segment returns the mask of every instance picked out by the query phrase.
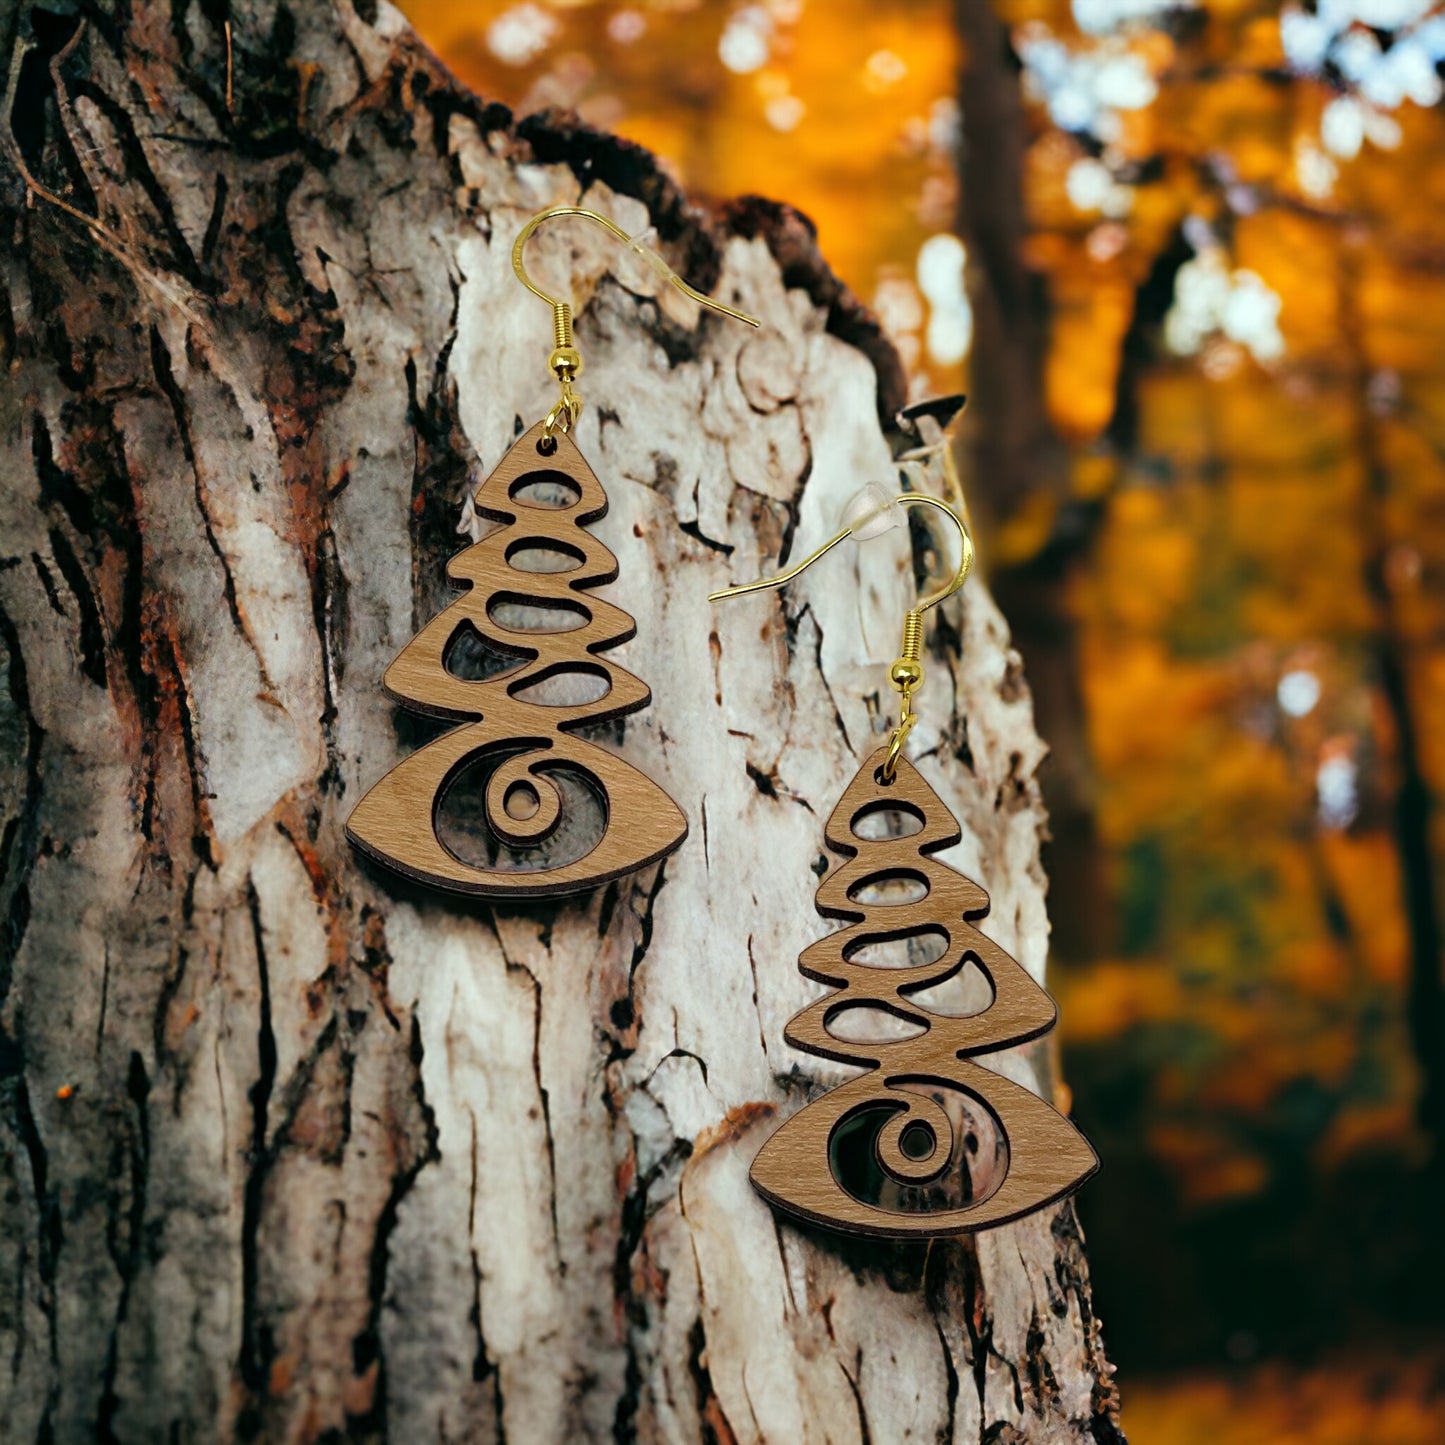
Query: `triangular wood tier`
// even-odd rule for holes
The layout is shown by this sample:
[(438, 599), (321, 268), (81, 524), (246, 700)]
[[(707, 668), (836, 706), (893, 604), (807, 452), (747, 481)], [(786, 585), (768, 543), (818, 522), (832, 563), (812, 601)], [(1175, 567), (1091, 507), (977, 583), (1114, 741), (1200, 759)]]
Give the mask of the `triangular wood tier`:
[[(1057, 1018), (1054, 1003), (1015, 960), (971, 925), (988, 911), (988, 895), (976, 884), (930, 855), (959, 841), (958, 822), (911, 764), (900, 758), (892, 784), (881, 781), (886, 749), (879, 749), (860, 769), (827, 823), (826, 842), (846, 859), (832, 868), (816, 892), (819, 913), (849, 924), (807, 948), (799, 961), (803, 974), (836, 989), (798, 1013), (785, 1030), (787, 1041), (806, 1052), (866, 1067), (869, 1071), (804, 1106), (767, 1140), (751, 1167), (752, 1183), (772, 1204), (809, 1222), (842, 1231), (898, 1237), (944, 1237), (996, 1225), (1036, 1210), (1072, 1191), (1098, 1168), (1095, 1153), (1070, 1121), (1030, 1091), (971, 1059), (1047, 1033)], [(959, 1168), (955, 1120), (937, 1098), (964, 1095), (972, 1109), (985, 1111), (1001, 1139), (1002, 1170), (985, 1193), (956, 1207), (930, 1207), (929, 1190)], [(841, 1128), (872, 1110), (877, 1124), (870, 1166), (896, 1197), (911, 1190), (916, 1207), (905, 1209), (860, 1197), (839, 1179), (834, 1148)], [(920, 992), (947, 982), (972, 961), (991, 985), (992, 1000), (982, 1011), (964, 1016), (938, 1014), (916, 1000)], [(880, 1009), (924, 1030), (911, 1037), (864, 1043), (845, 1041), (828, 1030), (841, 1014), (860, 1007)], [(927, 935), (945, 939), (943, 952), (930, 962), (890, 968), (863, 962), (857, 955), (870, 945)], [(893, 811), (915, 820), (920, 828), (907, 836), (864, 837), (856, 829), (870, 813)], [(901, 903), (858, 902), (860, 893), (895, 879), (923, 886), (923, 896)]]
[[(521, 898), (583, 891), (636, 870), (672, 852), (688, 834), (684, 814), (660, 787), (616, 754), (576, 736), (574, 730), (633, 713), (650, 703), (650, 691), (638, 678), (599, 654), (630, 638), (636, 630), (630, 615), (588, 591), (617, 577), (616, 557), (585, 528), (607, 512), (607, 496), (570, 437), (558, 434), (548, 450), (539, 423), (516, 442), (475, 495), (477, 513), (504, 524), (448, 561), (448, 577), (469, 590), (424, 627), (388, 668), (383, 683), (392, 697), (417, 711), (466, 723), (419, 748), (383, 777), (359, 802), (347, 823), (348, 838), (364, 852), (408, 876), (442, 888), (484, 896)], [(436, 819), (447, 790), (467, 766), (493, 755), (499, 760), (485, 788), (485, 821), (497, 840), (512, 849), (539, 847), (555, 834), (562, 818), (562, 799), (550, 775), (564, 771), (578, 776), (602, 799), (604, 827), (585, 855), (554, 866), (509, 870), (477, 867), (443, 845)], [(518, 659), (516, 668), (478, 680), (456, 676), (447, 663), (459, 636), (469, 628), (492, 651)], [(517, 694), (568, 673), (605, 679), (607, 692), (586, 704), (546, 705)], [(507, 627), (496, 614), (508, 604), (564, 611), (583, 621), (559, 632)], [(528, 571), (513, 565), (519, 554), (541, 550), (573, 564), (568, 570)], [(507, 810), (520, 796), (533, 810), (523, 819)]]

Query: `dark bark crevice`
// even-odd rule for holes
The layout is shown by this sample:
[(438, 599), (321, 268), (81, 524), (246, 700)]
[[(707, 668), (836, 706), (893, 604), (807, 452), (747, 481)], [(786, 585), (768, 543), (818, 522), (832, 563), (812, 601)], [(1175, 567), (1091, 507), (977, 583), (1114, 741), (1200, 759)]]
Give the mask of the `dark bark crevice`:
[[(0, 837), (0, 899), (5, 909), (0, 929), (0, 1010), (4, 1009), (12, 982), (14, 962), (23, 941), (30, 916), (29, 878), (37, 860), (39, 848), (39, 822), (43, 785), (42, 760), (46, 734), (33, 715), (25, 660), (16, 624), (6, 611), (0, 607), (0, 638), (7, 652), (7, 685), (16, 716), (24, 728), (23, 779), (19, 810), (6, 819)], [(0, 1021), (0, 1046), (7, 1037)]]
[(258, 1011), (256, 1056), (258, 1072), (249, 1092), (252, 1115), (248, 1169), (245, 1182), (240, 1242), (242, 1273), (241, 1351), (238, 1366), (241, 1380), (254, 1398), (264, 1393), (276, 1350), (271, 1330), (262, 1317), (259, 1237), (267, 1173), (273, 1156), (269, 1108), (276, 1082), (277, 1060), (276, 1042), (272, 1023), (269, 972), (259, 898), (254, 883), (248, 880), (246, 892), (257, 984)]
[[(425, 1167), (441, 1160), (435, 1116), (427, 1102), (421, 1078), (423, 1047), (419, 1026), (413, 1018), (408, 1055), (413, 1071), (412, 1101), (418, 1116), (421, 1144), (410, 1161), (403, 1161), (396, 1173), (376, 1223), (367, 1269), (367, 1317), (365, 1326), (351, 1343), (352, 1370), (359, 1379), (374, 1369), (377, 1373), (370, 1406), (366, 1412), (351, 1417), (350, 1426), (363, 1438), (389, 1439), (388, 1424), (387, 1362), (381, 1343), (381, 1317), (387, 1303), (390, 1242), (397, 1226), (401, 1208)], [(478, 1278), (473, 1254), (474, 1279), (478, 1287), (475, 1322), (478, 1352), (473, 1370), (473, 1380), (482, 1380), (487, 1374), (486, 1345), (481, 1331)], [(475, 1171), (475, 1138), (472, 1153)], [(469, 1232), (475, 1221), (469, 1217)]]

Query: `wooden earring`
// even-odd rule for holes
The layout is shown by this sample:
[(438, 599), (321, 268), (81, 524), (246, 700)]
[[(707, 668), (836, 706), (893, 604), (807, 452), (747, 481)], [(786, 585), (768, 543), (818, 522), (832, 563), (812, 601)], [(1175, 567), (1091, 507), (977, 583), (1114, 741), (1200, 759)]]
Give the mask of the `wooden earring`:
[[(804, 1106), (767, 1139), (751, 1167), (753, 1185), (774, 1207), (816, 1225), (850, 1233), (906, 1238), (951, 1236), (1000, 1224), (1043, 1207), (1077, 1188), (1098, 1168), (1095, 1153), (1072, 1123), (1031, 1091), (974, 1061), (976, 1057), (1037, 1038), (1055, 1025), (1056, 1005), (1016, 961), (973, 926), (988, 910), (988, 895), (977, 884), (931, 855), (960, 841), (958, 821), (900, 751), (914, 721), (911, 696), (922, 684), (922, 613), (960, 588), (972, 564), (972, 542), (958, 513), (931, 497), (906, 493), (888, 504), (933, 506), (952, 517), (964, 541), (961, 563), (951, 584), (914, 607), (906, 618), (901, 655), (890, 668), (890, 683), (902, 696), (900, 718), (888, 742), (865, 761), (827, 822), (826, 841), (845, 861), (834, 866), (817, 889), (817, 911), (848, 924), (801, 953), (800, 972), (834, 990), (797, 1013), (784, 1032), (788, 1043), (810, 1053), (868, 1070)], [(987, 1003), (971, 1012), (950, 1011), (938, 996), (974, 966), (987, 988)], [(715, 601), (789, 580), (869, 519), (865, 516), (780, 577), (712, 594)], [(896, 1022), (892, 1037), (849, 1036), (847, 1022), (879, 1014)], [(878, 947), (899, 942), (908, 948), (908, 960), (896, 966), (877, 958)], [(920, 957), (927, 942), (940, 945), (930, 958)]]
[[(347, 822), (348, 839), (363, 852), (416, 880), (459, 892), (494, 898), (527, 898), (584, 891), (653, 863), (678, 848), (688, 832), (685, 816), (664, 790), (616, 754), (576, 735), (577, 730), (636, 712), (650, 704), (650, 691), (642, 681), (602, 654), (635, 635), (632, 616), (589, 591), (617, 578), (617, 559), (586, 527), (607, 513), (607, 495), (570, 436), (583, 405), (573, 384), (582, 364), (572, 340), (570, 307), (533, 286), (522, 264), (522, 247), (541, 222), (560, 215), (584, 216), (628, 243), (628, 235), (592, 210), (558, 206), (531, 219), (513, 246), (513, 265), (522, 283), (554, 307), (556, 345), (549, 362), (563, 393), (551, 412), (517, 441), (475, 494), (476, 513), (502, 525), (449, 561), (448, 577), (468, 590), (415, 636), (384, 674), (384, 687), (393, 698), (416, 711), (465, 724), (421, 746), (375, 784), (358, 803)], [(464, 775), (480, 775), (485, 847), (466, 857), (442, 822), (442, 809)], [(601, 807), (601, 835), (578, 857), (558, 834), (573, 784), (584, 786)], [(604, 684), (601, 695), (585, 702), (554, 702), (545, 685), (567, 677)], [(471, 662), (479, 646), (514, 666), (479, 677)], [(758, 323), (694, 292), (669, 272), (672, 281), (707, 306)], [(523, 609), (545, 609), (524, 619)]]

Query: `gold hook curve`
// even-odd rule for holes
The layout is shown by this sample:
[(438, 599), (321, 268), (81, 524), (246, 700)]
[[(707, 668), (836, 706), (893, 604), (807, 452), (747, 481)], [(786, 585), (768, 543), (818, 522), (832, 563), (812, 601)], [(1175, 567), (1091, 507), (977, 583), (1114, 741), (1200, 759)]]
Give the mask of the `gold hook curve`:
[(531, 218), (517, 236), (512, 249), (512, 266), (517, 277), (525, 288), (556, 310), (570, 303), (548, 294), (529, 277), (523, 260), (526, 243), (541, 225), (550, 220), (563, 217), (578, 217), (595, 223), (628, 248), (636, 250), (679, 291), (700, 305), (756, 328), (761, 325), (758, 319), (707, 296), (688, 284), (651, 248), (642, 245), (609, 218), (590, 208), (570, 205), (557, 205), (544, 210)]
[[(958, 530), (961, 543), (960, 561), (951, 580), (941, 588), (916, 602), (910, 612), (919, 615), (955, 594), (963, 585), (973, 566), (975, 552), (969, 528), (958, 512), (948, 504), (929, 495), (917, 493), (901, 493), (889, 500), (888, 505), (931, 507), (945, 514)], [(708, 600), (715, 602), (783, 586), (794, 579), (885, 509), (880, 507), (866, 514), (840, 531), (799, 562), (772, 577), (763, 578), (711, 592)]]
[(543, 423), (543, 439), (550, 442), (558, 427), (565, 432), (574, 427), (582, 411), (582, 398), (573, 385), (582, 368), (582, 358), (574, 343), (571, 302), (549, 295), (530, 278), (524, 265), (525, 244), (543, 223), (556, 218), (575, 217), (592, 221), (637, 254), (682, 293), (703, 306), (757, 328), (759, 320), (702, 294), (679, 277), (659, 254), (631, 236), (608, 217), (587, 207), (560, 204), (539, 212), (526, 223), (514, 241), (511, 258), (514, 273), (526, 289), (548, 304), (553, 310), (554, 346), (548, 363), (561, 388), (561, 395)]
[(905, 742), (917, 718), (911, 707), (912, 694), (923, 684), (924, 672), (921, 662), (924, 613), (960, 590), (974, 565), (975, 551), (969, 529), (962, 516), (948, 503), (921, 493), (902, 493), (848, 525), (799, 562), (772, 577), (760, 579), (711, 592), (708, 600), (715, 602), (780, 587), (791, 581), (891, 505), (932, 507), (946, 515), (958, 530), (960, 541), (960, 559), (952, 578), (938, 590), (916, 600), (905, 616), (900, 653), (890, 667), (890, 685), (901, 694), (899, 721), (892, 731), (885, 760), (880, 770), (883, 781), (891, 784)]

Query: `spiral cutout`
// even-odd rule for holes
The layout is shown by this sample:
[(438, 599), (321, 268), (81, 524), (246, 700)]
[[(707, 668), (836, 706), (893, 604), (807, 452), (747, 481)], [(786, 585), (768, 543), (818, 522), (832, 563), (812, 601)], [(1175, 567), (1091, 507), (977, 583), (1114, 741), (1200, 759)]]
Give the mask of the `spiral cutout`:
[[(893, 1113), (879, 1129), (875, 1147), (878, 1163), (887, 1175), (900, 1184), (923, 1185), (938, 1179), (946, 1172), (953, 1157), (955, 1145), (953, 1123), (937, 1098), (911, 1093), (896, 1095), (905, 1101), (905, 1107)], [(915, 1141), (924, 1138), (931, 1146), (926, 1153), (914, 1146)]]
[[(534, 770), (537, 761), (549, 755), (544, 751), (511, 754), (499, 764), (488, 780), (485, 792), (485, 822), (498, 839), (514, 848), (538, 846), (554, 833), (562, 817), (562, 799), (556, 781), (545, 773)], [(531, 801), (532, 811), (517, 807), (520, 801)]]

